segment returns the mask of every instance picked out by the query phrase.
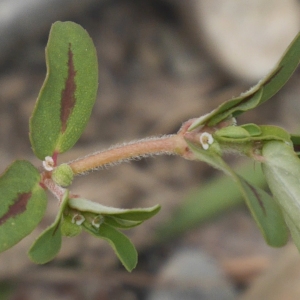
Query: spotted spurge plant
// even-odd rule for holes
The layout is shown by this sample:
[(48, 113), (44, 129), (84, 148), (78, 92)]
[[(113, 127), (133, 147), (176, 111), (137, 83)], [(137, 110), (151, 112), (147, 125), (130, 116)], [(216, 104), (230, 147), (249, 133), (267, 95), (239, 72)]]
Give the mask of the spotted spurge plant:
[[(120, 230), (128, 229), (139, 225), (156, 214), (160, 209), (159, 204), (149, 208), (124, 209), (105, 206), (72, 193), (68, 188), (71, 184), (73, 177), (104, 166), (108, 166), (133, 159), (162, 154), (177, 155), (189, 160), (201, 160), (222, 171), (233, 179), (240, 190), (253, 217), (266, 241), (270, 246), (279, 247), (285, 245), (290, 231), (296, 245), (300, 250), (300, 161), (295, 151), (300, 144), (300, 136), (290, 134), (280, 127), (268, 125), (245, 124), (237, 126), (236, 120), (237, 116), (262, 104), (273, 96), (286, 82), (298, 66), (300, 55), (300, 33), (293, 41), (275, 68), (263, 79), (248, 91), (235, 98), (225, 102), (211, 112), (199, 118), (189, 120), (183, 124), (177, 134), (152, 137), (112, 147), (107, 150), (97, 152), (76, 160), (58, 165), (58, 156), (72, 148), (81, 135), (89, 119), (96, 98), (98, 81), (98, 69), (96, 52), (92, 40), (82, 27), (72, 22), (55, 22), (51, 29), (46, 50), (47, 73), (30, 120), (30, 140), (34, 153), (41, 161), (42, 169), (34, 166), (29, 161), (19, 160), (12, 163), (0, 177), (0, 252), (4, 251), (12, 247), (34, 230), (44, 216), (47, 203), (46, 190), (50, 191), (58, 200), (58, 212), (54, 221), (36, 240), (29, 250), (28, 255), (33, 262), (40, 264), (47, 263), (55, 257), (61, 248), (62, 236), (75, 237), (83, 230), (108, 242), (127, 270), (131, 271), (137, 264), (137, 253), (131, 242)], [(222, 158), (228, 152), (242, 154), (261, 164), (272, 195), (253, 185), (235, 173)]]

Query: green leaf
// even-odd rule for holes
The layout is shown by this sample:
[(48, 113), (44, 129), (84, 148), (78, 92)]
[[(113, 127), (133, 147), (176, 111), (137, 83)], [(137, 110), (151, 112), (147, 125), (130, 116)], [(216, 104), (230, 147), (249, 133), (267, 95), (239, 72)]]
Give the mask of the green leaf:
[(43, 231), (33, 244), (29, 250), (28, 253), (29, 258), (35, 263), (40, 264), (44, 264), (50, 261), (58, 254), (61, 247), (62, 239), (61, 226), (62, 220), (62, 216), (63, 212), (66, 207), (68, 200), (68, 189), (64, 195), (57, 215), (54, 223), (50, 225), (47, 229)]
[(259, 139), (263, 141), (274, 140), (282, 141), (287, 143), (291, 143), (291, 139), (290, 135), (287, 131), (280, 127), (272, 125), (261, 125), (260, 127), (261, 131), (261, 135), (255, 139), (253, 140), (257, 140)]
[(39, 223), (44, 215), (46, 209), (47, 203), (46, 193), (40, 185), (40, 175), (37, 169), (32, 164), (27, 161), (18, 160), (10, 165), (0, 178), (0, 252), (4, 251), (17, 243), (32, 232)]
[(205, 123), (209, 126), (213, 126), (226, 119), (230, 117), (233, 117), (244, 112), (252, 109), (259, 105), (263, 93), (262, 89), (258, 90), (254, 88), (249, 91), (240, 95), (240, 96), (229, 100), (223, 103), (218, 107), (209, 113), (195, 120), (191, 125), (188, 130), (191, 131), (198, 127), (203, 126)]
[[(282, 128), (277, 126), (269, 125), (251, 126), (255, 124), (247, 124), (242, 126), (230, 126), (222, 128), (216, 131), (213, 136), (218, 144), (221, 150), (226, 151), (228, 150), (231, 151), (235, 150), (236, 151), (250, 156), (253, 151), (253, 142), (256, 142), (260, 144), (264, 142), (276, 140), (292, 144), (291, 138), (289, 133)], [(250, 131), (255, 134), (251, 135)]]
[(251, 138), (251, 135), (247, 130), (240, 126), (230, 126), (219, 129), (215, 132), (215, 136), (219, 137), (220, 138), (240, 139)]
[(300, 161), (290, 145), (279, 141), (273, 141), (265, 144), (262, 150), (263, 159), (263, 171), (266, 177), (269, 186), (275, 198), (284, 211), (286, 221), (291, 231), (294, 241), (300, 251), (300, 248), (300, 193)]
[(262, 134), (262, 130), (261, 130), (260, 126), (257, 125), (252, 123), (248, 123), (250, 124), (246, 124), (239, 126), (241, 127), (246, 130), (247, 130), (250, 135), (254, 137), (255, 136), (260, 136)]
[(259, 188), (252, 185), (247, 181), (235, 173), (218, 154), (204, 150), (197, 145), (187, 141), (190, 149), (194, 154), (196, 158), (207, 163), (216, 168), (221, 170), (232, 178), (239, 188), (253, 217), (266, 241), (270, 246), (277, 247), (283, 246), (288, 241), (288, 233), (282, 213), (280, 208), (274, 200), (265, 192)]
[[(160, 210), (160, 206), (157, 205), (149, 208), (144, 208), (124, 209), (105, 206), (86, 199), (78, 198), (70, 198), (68, 204), (69, 207), (81, 213), (85, 219), (81, 226), (90, 233), (109, 242), (118, 257), (127, 270), (130, 271), (137, 265), (137, 253), (134, 247), (128, 238), (120, 232), (115, 229), (116, 228), (128, 229), (136, 226), (155, 215)], [(95, 218), (99, 218), (99, 226), (95, 226)]]
[(129, 239), (123, 234), (117, 230), (113, 227), (105, 223), (101, 225), (99, 229), (94, 228), (94, 227), (86, 222), (83, 223), (83, 228), (87, 231), (93, 235), (97, 237), (105, 240), (109, 243), (124, 266), (127, 270), (127, 271), (131, 272), (136, 266), (138, 258), (136, 249)]
[(213, 126), (226, 119), (229, 117), (235, 117), (246, 111), (250, 110), (263, 103), (269, 99), (281, 89), (295, 71), (300, 61), (300, 32), (291, 43), (282, 57), (272, 71), (256, 85), (246, 92), (241, 94), (240, 96), (227, 101), (222, 104), (211, 112), (199, 118), (193, 122), (189, 128), (190, 131), (205, 124), (209, 126)]
[(65, 152), (73, 146), (79, 138), (85, 128), (90, 116), (96, 98), (98, 82), (98, 69), (96, 51), (92, 41), (88, 34), (81, 26), (71, 22), (55, 22), (51, 28), (48, 43), (46, 49), (47, 74), (30, 121), (30, 138), (32, 147), (36, 156), (42, 160), (47, 156), (53, 156), (53, 154)]
[(258, 225), (267, 243), (271, 246), (275, 247), (279, 247), (283, 246), (287, 243), (288, 239), (288, 231), (280, 208), (271, 196), (264, 191), (258, 188), (253, 186), (246, 181), (242, 177), (238, 176), (240, 187), (245, 199), (254, 219)]
[(62, 240), (62, 236), (60, 228), (60, 224), (56, 224), (56, 226), (52, 225), (42, 232), (42, 233), (31, 247), (28, 253), (29, 258), (35, 263), (40, 264), (44, 264), (50, 261), (58, 254), (61, 247)]
[(141, 224), (142, 224), (143, 221), (134, 221), (122, 219), (115, 217), (105, 216), (105, 220), (104, 221), (105, 223), (117, 228), (125, 229), (129, 229), (137, 226)]
[(106, 206), (100, 204), (86, 199), (80, 198), (71, 198), (68, 203), (70, 207), (79, 211), (84, 212), (89, 212), (100, 215), (105, 216), (107, 215), (119, 218), (120, 219), (132, 221), (144, 221), (150, 218), (159, 212), (161, 206), (157, 205), (149, 208), (141, 208), (127, 209), (117, 208)]

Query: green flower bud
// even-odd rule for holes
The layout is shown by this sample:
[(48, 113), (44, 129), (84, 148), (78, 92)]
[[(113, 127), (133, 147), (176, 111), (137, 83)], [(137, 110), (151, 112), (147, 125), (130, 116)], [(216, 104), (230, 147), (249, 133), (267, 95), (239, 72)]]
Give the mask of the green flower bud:
[(61, 186), (65, 187), (70, 185), (72, 182), (74, 176), (73, 172), (71, 168), (68, 164), (61, 164), (53, 170), (52, 174), (52, 178), (54, 181), (56, 183)]
[(80, 225), (79, 227), (76, 223), (72, 223), (71, 219), (69, 217), (65, 217), (63, 220), (61, 227), (61, 232), (63, 236), (72, 237), (76, 236), (81, 233), (82, 229)]

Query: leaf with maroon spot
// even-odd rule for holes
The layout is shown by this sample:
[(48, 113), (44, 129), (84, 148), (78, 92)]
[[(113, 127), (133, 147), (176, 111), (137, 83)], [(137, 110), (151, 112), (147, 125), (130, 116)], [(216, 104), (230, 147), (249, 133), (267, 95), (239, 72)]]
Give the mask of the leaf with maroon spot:
[(280, 247), (286, 244), (288, 240), (288, 231), (281, 208), (275, 200), (271, 196), (261, 189), (254, 186), (233, 171), (218, 154), (208, 150), (204, 150), (197, 145), (187, 140), (190, 149), (198, 160), (203, 161), (216, 168), (223, 171), (226, 175), (230, 176), (237, 185), (249, 209), (261, 232), (266, 242), (271, 246), (276, 247)]
[(0, 178), (0, 252), (4, 251), (13, 246), (32, 232), (41, 220), (46, 210), (47, 200), (46, 194), (44, 190), (40, 185), (40, 175), (37, 169), (32, 164), (27, 161), (16, 161), (10, 165)]
[(90, 116), (96, 98), (98, 83), (98, 68), (96, 51), (92, 41), (87, 32), (79, 25), (72, 22), (57, 22), (52, 25), (46, 50), (46, 56), (47, 72), (45, 80), (38, 97), (34, 111), (30, 121), (30, 138), (33, 150), (36, 156), (42, 160), (47, 156), (52, 156), (67, 151), (77, 142), (86, 126)]

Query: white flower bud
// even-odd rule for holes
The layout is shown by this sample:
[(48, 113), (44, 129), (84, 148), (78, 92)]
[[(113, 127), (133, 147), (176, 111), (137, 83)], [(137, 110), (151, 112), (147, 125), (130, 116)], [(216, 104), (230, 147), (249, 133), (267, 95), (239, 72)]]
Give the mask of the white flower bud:
[(46, 156), (44, 161), (42, 162), (43, 166), (46, 171), (52, 171), (54, 167), (54, 161), (52, 157), (48, 156)]
[(74, 223), (79, 226), (85, 221), (85, 220), (84, 216), (83, 216), (79, 214), (75, 214), (72, 219), (72, 223)]
[(210, 145), (214, 142), (214, 140), (211, 134), (207, 133), (208, 132), (203, 132), (200, 136), (200, 142), (202, 146), (203, 149), (206, 150), (208, 149)]
[(99, 215), (100, 216), (95, 217), (92, 222), (92, 226), (93, 226), (98, 229), (99, 227), (100, 229), (100, 225), (104, 222), (104, 217)]

